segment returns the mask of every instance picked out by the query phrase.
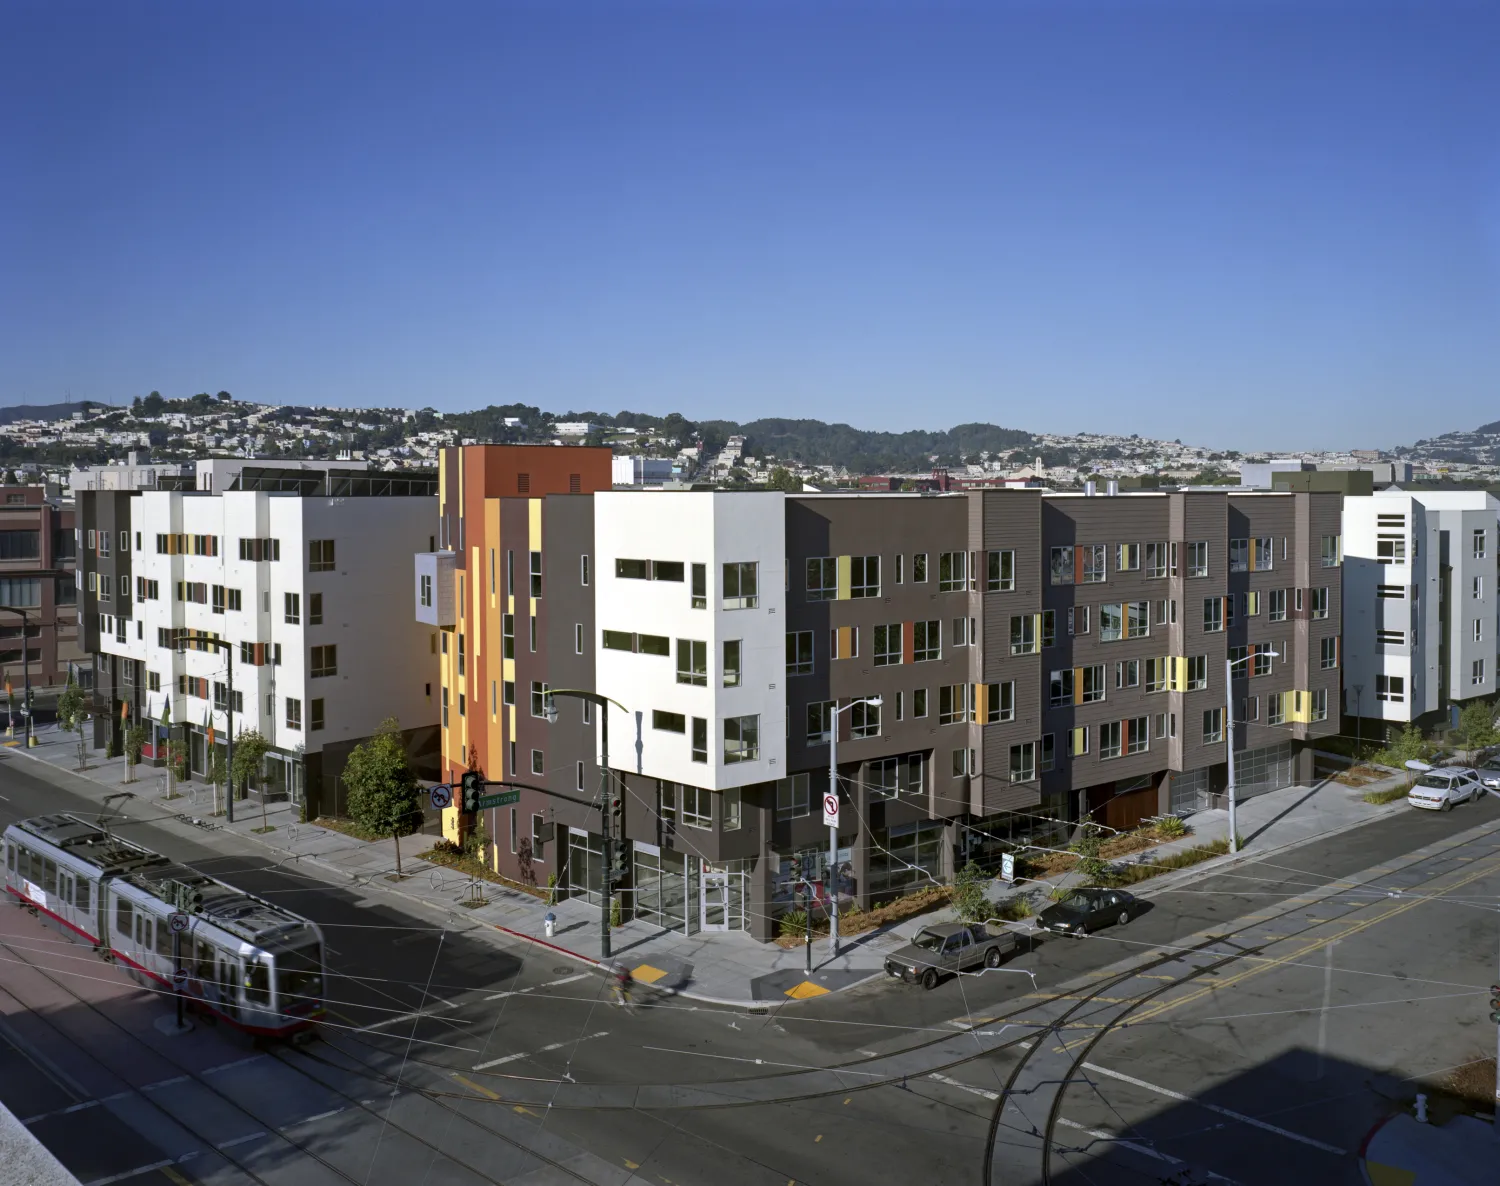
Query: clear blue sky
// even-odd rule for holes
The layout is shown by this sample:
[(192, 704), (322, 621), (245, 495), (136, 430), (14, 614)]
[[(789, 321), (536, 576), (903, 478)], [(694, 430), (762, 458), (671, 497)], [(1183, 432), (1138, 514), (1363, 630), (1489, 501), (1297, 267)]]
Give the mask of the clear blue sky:
[(1500, 13), (1495, 4), (1211, 3), (737, 4), (56, 3), (12, 0), (0, 7), (0, 403), (226, 390), (254, 400), (463, 408), (516, 400), (552, 409), (679, 411), (691, 417), (811, 416), (889, 430), (983, 420), (1039, 431), (1121, 431), (1241, 448), (1385, 446), (1500, 418)]

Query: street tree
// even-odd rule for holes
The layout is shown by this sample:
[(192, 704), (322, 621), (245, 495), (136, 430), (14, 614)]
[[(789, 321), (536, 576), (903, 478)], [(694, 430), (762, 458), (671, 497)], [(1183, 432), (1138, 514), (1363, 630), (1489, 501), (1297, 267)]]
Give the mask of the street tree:
[(84, 727), (87, 720), (87, 699), (70, 673), (65, 689), (59, 698), (56, 711), (59, 725), (63, 730), (76, 732), (78, 740), (79, 770), (86, 769), (86, 750), (84, 738)]
[[(271, 747), (269, 742), (258, 730), (249, 729), (234, 737), (234, 752), (230, 774), (231, 778), (230, 795), (234, 795), (237, 789), (246, 789), (250, 780), (259, 775), (264, 758)], [(265, 815), (265, 795), (261, 794), (262, 816), (262, 831), (267, 830)]]
[(400, 836), (414, 833), (421, 826), (422, 812), (418, 781), (409, 764), (398, 719), (392, 717), (384, 720), (372, 737), (353, 748), (348, 757), (342, 777), (346, 789), (348, 810), (355, 821), (372, 832), (392, 836), (395, 843), (397, 875), (401, 877)]

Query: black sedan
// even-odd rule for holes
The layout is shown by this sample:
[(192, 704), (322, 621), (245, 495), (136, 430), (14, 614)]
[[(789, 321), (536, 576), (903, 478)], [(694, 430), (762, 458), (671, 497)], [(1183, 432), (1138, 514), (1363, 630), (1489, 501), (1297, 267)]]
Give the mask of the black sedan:
[(1037, 929), (1059, 934), (1081, 936), (1110, 924), (1125, 925), (1144, 909), (1144, 903), (1126, 891), (1094, 887), (1071, 890), (1066, 897), (1040, 912), (1036, 921)]

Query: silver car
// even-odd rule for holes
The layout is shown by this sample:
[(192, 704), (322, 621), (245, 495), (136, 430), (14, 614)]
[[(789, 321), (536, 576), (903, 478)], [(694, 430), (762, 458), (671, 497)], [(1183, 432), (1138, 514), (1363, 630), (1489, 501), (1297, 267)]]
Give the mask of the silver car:
[(1485, 789), (1476, 771), (1471, 768), (1445, 767), (1428, 771), (1419, 777), (1407, 796), (1408, 805), (1427, 810), (1450, 810), (1457, 803), (1475, 801), (1484, 795)]

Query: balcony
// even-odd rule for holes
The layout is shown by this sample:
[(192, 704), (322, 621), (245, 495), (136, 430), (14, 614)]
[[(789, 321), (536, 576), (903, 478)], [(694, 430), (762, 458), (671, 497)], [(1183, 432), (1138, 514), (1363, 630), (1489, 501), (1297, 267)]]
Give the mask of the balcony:
[(455, 553), (450, 550), (416, 553), (414, 578), (415, 616), (418, 622), (440, 628), (455, 627), (457, 618), (455, 592)]

